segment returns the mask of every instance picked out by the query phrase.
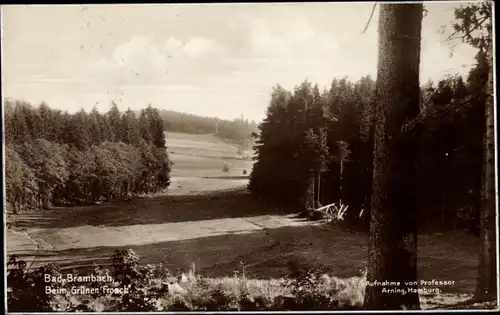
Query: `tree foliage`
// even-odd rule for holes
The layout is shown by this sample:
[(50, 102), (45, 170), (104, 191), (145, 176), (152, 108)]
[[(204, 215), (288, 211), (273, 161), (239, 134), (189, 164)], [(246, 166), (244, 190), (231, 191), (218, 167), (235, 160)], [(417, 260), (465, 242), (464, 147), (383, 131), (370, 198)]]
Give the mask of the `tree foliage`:
[(148, 107), (143, 115), (138, 119), (133, 111), (120, 112), (114, 103), (108, 113), (102, 114), (94, 108), (89, 114), (83, 110), (74, 114), (70, 114), (51, 109), (44, 102), (36, 108), (23, 101), (6, 100), (5, 120), (6, 130), (6, 182), (7, 206), (10, 211), (47, 207), (56, 204), (77, 204), (124, 198), (133, 195), (158, 192), (168, 187), (170, 183), (170, 163), (166, 149), (165, 132), (162, 119), (155, 108)]
[(460, 37), (464, 43), (465, 42), (476, 48), (478, 52), (476, 57), (478, 64), (484, 71), (482, 78), (483, 83), (476, 86), (476, 91), (483, 95), (484, 139), (482, 157), (482, 166), (480, 216), (480, 234), (482, 246), (478, 261), (478, 276), (474, 299), (481, 301), (497, 299), (497, 279), (498, 272), (496, 235), (495, 226), (497, 209), (495, 200), (497, 196), (495, 192), (495, 147), (494, 112), (493, 63), (494, 54), (493, 45), (493, 17), (492, 2), (480, 2), (459, 7), (454, 12), (455, 16), (454, 31), (453, 35)]
[[(335, 79), (327, 90), (320, 93), (309, 83), (303, 83), (292, 92), (278, 85), (274, 88), (265, 118), (254, 135), (256, 142), (255, 164), (251, 173), (249, 188), (254, 196), (302, 209), (309, 207), (304, 199), (307, 194), (312, 194), (312, 182), (314, 177), (316, 199), (321, 205), (339, 201), (350, 206), (345, 218), (355, 220), (363, 209), (363, 218), (369, 218), (371, 192), (373, 133), (375, 94), (375, 82), (369, 77), (365, 77), (353, 83), (345, 79)], [(423, 114), (418, 154), (418, 181), (420, 206), (419, 215), (422, 224), (476, 229), (479, 219), (480, 194), (481, 188), (482, 141), (484, 128), (484, 104), (488, 70), (478, 54), (478, 62), (466, 77), (459, 76), (445, 77), (437, 82), (426, 82), (421, 89)], [(307, 175), (311, 171), (315, 176)]]

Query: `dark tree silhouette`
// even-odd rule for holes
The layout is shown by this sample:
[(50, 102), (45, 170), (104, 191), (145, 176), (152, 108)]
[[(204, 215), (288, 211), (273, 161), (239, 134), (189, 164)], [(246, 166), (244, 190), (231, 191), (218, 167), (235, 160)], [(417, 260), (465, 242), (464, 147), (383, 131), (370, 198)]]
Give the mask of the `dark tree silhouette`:
[(483, 140), (483, 160), (482, 165), (480, 231), (482, 249), (479, 256), (477, 285), (474, 299), (481, 301), (496, 299), (497, 293), (498, 265), (496, 259), (496, 251), (497, 247), (496, 240), (495, 223), (497, 222), (496, 213), (495, 174), (494, 116), (493, 85), (493, 37), (492, 2), (484, 2), (462, 6), (456, 9), (454, 13), (456, 20), (453, 24), (454, 33), (450, 37), (457, 36), (467, 43), (478, 49), (477, 59), (480, 67), (486, 69), (486, 81), (478, 87), (484, 90), (484, 112), (485, 124)]
[[(121, 115), (115, 103), (107, 114), (101, 114), (94, 108), (89, 114), (82, 110), (72, 115), (55, 110), (43, 103), (36, 108), (22, 101), (6, 100), (6, 162), (7, 210), (14, 211), (47, 207), (56, 204), (84, 204), (104, 200), (119, 199), (138, 194), (159, 192), (169, 186), (171, 165), (165, 147), (166, 141), (162, 121), (155, 108), (148, 108), (152, 115), (141, 115), (141, 122), (130, 109)], [(155, 139), (151, 137), (150, 131), (154, 131)], [(163, 146), (157, 148), (154, 144)]]
[(387, 281), (399, 283), (396, 287), (372, 285), (367, 284), (364, 306), (368, 309), (386, 310), (395, 309), (419, 309), (419, 294), (412, 291), (405, 294), (383, 292), (387, 289), (402, 289), (407, 290), (412, 287), (404, 283), (417, 281), (417, 218), (416, 171), (415, 167), (418, 148), (417, 134), (411, 137), (402, 136), (401, 127), (405, 121), (418, 115), (420, 92), (419, 83), (420, 41), (423, 4), (381, 4), (379, 27), (379, 57), (377, 83), (377, 103), (375, 127), (374, 168), (367, 281), (370, 283)]

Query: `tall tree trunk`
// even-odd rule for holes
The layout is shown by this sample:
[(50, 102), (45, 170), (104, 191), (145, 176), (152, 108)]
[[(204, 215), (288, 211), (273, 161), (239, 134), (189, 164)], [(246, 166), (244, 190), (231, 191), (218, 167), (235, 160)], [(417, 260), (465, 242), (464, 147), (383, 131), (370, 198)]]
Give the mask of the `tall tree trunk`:
[(342, 141), (339, 145), (340, 147), (340, 155), (339, 153), (340, 161), (339, 181), (340, 185), (339, 189), (340, 195), (340, 200), (345, 200), (344, 191), (344, 180), (345, 160), (347, 156), (347, 154), (348, 144)]
[(309, 170), (306, 174), (306, 189), (302, 199), (301, 205), (306, 212), (315, 208), (314, 188), (315, 182), (314, 184), (315, 175), (314, 177), (314, 172), (310, 171)]
[(493, 61), (491, 49), (488, 53), (489, 65), (485, 110), (485, 124), (483, 167), (481, 194), (481, 227), (480, 236), (482, 247), (481, 251), (479, 255), (477, 283), (475, 293), (475, 299), (481, 301), (495, 299), (497, 296), (497, 270), (496, 251), (497, 247), (496, 240), (496, 216), (495, 175), (495, 136), (494, 123), (493, 78)]
[[(377, 84), (377, 102), (375, 133), (373, 183), (367, 284), (364, 304), (365, 308), (378, 310), (413, 309), (420, 309), (418, 292), (407, 291), (415, 286), (407, 286), (404, 282), (417, 281), (417, 199), (415, 193), (416, 159), (418, 147), (418, 135), (406, 139), (401, 132), (401, 127), (404, 121), (418, 115), (420, 94), (419, 85), (420, 44), (423, 5), (419, 4), (381, 4), (379, 27), (379, 54)], [(375, 281), (399, 282), (399, 286), (385, 286), (373, 285)], [(392, 293), (389, 289), (398, 289)], [(401, 289), (406, 290), (406, 294), (402, 293)]]
[[(374, 140), (374, 136), (376, 116), (375, 109), (371, 115), (369, 125), (367, 142), (366, 145), (369, 149), (364, 153), (363, 160), (364, 161), (363, 166), (365, 167), (366, 181), (368, 184), (365, 188), (364, 205), (363, 212), (361, 216), (361, 220), (363, 220), (363, 228), (369, 228), (369, 220), (371, 217), (371, 202), (372, 192), (373, 170), (373, 156)], [(376, 106), (375, 102), (372, 106)]]
[(312, 208), (315, 209), (316, 207), (316, 179), (315, 174), (313, 171), (311, 178), (312, 176)]
[(317, 179), (318, 185), (318, 189), (317, 187), (318, 194), (317, 199), (316, 206), (320, 206), (321, 202), (321, 171), (319, 171), (318, 174), (318, 181)]

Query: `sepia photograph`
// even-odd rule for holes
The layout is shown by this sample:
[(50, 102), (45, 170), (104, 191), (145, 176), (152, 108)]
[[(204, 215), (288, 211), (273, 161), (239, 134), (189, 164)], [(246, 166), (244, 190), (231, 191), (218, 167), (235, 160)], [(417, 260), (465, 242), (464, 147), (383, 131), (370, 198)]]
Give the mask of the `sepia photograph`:
[(1, 64), (5, 302), (5, 313), (231, 312), (448, 311), (499, 311), (498, 167), (494, 1), (344, 2), (197, 3), (1, 5)]

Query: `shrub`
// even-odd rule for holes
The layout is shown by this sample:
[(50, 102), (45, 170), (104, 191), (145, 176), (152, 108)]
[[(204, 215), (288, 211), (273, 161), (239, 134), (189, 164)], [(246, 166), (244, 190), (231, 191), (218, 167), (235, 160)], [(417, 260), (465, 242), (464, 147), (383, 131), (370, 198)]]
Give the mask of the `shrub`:
[[(203, 277), (195, 273), (194, 264), (190, 271), (178, 278), (173, 277), (163, 266), (146, 265), (142, 267), (139, 263), (139, 257), (131, 250), (116, 250), (112, 257), (112, 266), (109, 270), (96, 265), (93, 273), (97, 275), (114, 275), (115, 281), (109, 285), (120, 286), (127, 285), (130, 291), (126, 294), (73, 296), (69, 294), (47, 295), (44, 290), (46, 284), (43, 278), (45, 274), (56, 276), (60, 274), (59, 269), (54, 265), (44, 266), (34, 271), (29, 271), (24, 261), (19, 261), (14, 255), (9, 259), (8, 288), (8, 310), (20, 312), (35, 311), (61, 311), (65, 312), (88, 311), (148, 312), (153, 311), (253, 311), (356, 309), (362, 304), (365, 283), (360, 277), (343, 280), (328, 277), (319, 270), (300, 268), (291, 263), (292, 274), (287, 279), (267, 281), (247, 279), (244, 266), (242, 271), (233, 277), (213, 279)], [(95, 286), (99, 283), (82, 283), (78, 285)], [(59, 284), (53, 283), (52, 288), (60, 288)]]
[(148, 265), (144, 267), (139, 267), (139, 258), (132, 249), (126, 250), (116, 250), (112, 258), (113, 263), (112, 266), (115, 277), (121, 284), (129, 287), (129, 293), (124, 294), (116, 306), (119, 311), (128, 312), (140, 312), (155, 311), (158, 298), (167, 293), (168, 289), (164, 287), (160, 288), (151, 285), (150, 280), (156, 273), (156, 269), (153, 265)]
[[(45, 312), (53, 310), (50, 295), (45, 293), (45, 288), (46, 284), (44, 280), (45, 275), (56, 276), (60, 274), (57, 266), (50, 264), (39, 268), (38, 270), (30, 271), (25, 261), (19, 260), (13, 254), (10, 258), (7, 264), (8, 273), (6, 282), (10, 285), (8, 289), (7, 300), (8, 310), (12, 312)], [(53, 283), (51, 288), (58, 289), (59, 283)]]

